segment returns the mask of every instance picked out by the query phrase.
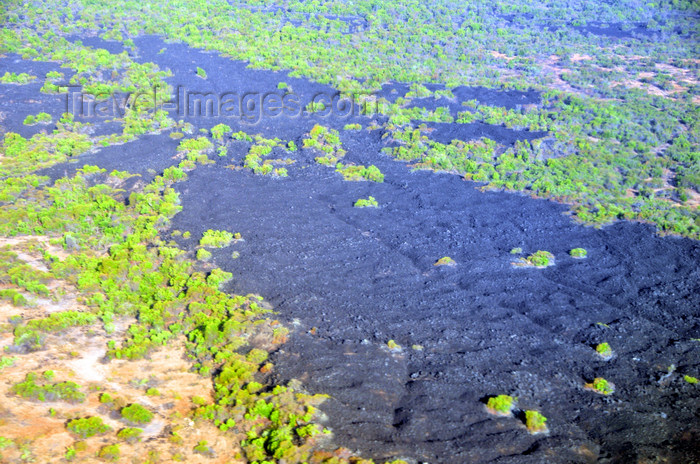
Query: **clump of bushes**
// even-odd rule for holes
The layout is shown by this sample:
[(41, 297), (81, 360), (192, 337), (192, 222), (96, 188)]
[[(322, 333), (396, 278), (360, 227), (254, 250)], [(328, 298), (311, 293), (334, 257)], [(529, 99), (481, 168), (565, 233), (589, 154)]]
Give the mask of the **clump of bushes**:
[(220, 248), (229, 245), (232, 240), (234, 236), (232, 233), (226, 231), (216, 230), (210, 230), (205, 231), (200, 241), (199, 245), (207, 247), (215, 247)]
[(46, 382), (53, 377), (53, 371), (47, 371), (41, 378), (35, 373), (31, 372), (26, 375), (25, 381), (13, 385), (10, 391), (14, 394), (24, 398), (42, 401), (56, 401), (60, 400), (72, 403), (80, 403), (84, 401), (86, 396), (80, 389), (79, 385), (71, 381), (55, 383)]
[(345, 180), (350, 181), (359, 181), (366, 180), (381, 183), (384, 179), (384, 175), (376, 166), (372, 165), (368, 167), (361, 165), (344, 165), (341, 163), (336, 164), (336, 171), (342, 174)]
[(308, 138), (303, 139), (303, 148), (311, 148), (321, 151), (324, 155), (315, 159), (318, 163), (331, 166), (335, 165), (337, 161), (345, 156), (346, 152), (342, 147), (339, 134), (336, 130), (327, 128), (317, 124), (311, 130)]
[(0, 82), (4, 83), (25, 84), (37, 78), (36, 76), (30, 75), (26, 73), (20, 73), (18, 74), (10, 72), (6, 72), (1, 78), (0, 76)]
[(521, 258), (511, 264), (515, 266), (522, 267), (533, 267), (542, 268), (550, 266), (554, 264), (554, 256), (551, 252), (539, 250), (534, 253), (530, 255), (525, 258)]

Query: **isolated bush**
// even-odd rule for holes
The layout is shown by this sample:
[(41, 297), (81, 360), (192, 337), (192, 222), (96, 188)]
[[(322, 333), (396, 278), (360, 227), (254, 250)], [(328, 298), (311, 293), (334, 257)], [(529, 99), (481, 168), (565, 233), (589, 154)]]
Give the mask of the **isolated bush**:
[(138, 424), (142, 424), (149, 423), (153, 418), (153, 413), (136, 402), (130, 405), (125, 407), (121, 410), (121, 414), (123, 418), (133, 423)]
[(102, 418), (96, 416), (83, 418), (74, 419), (68, 422), (66, 428), (71, 432), (83, 439), (85, 439), (97, 435), (103, 434), (111, 430), (111, 427), (103, 423)]

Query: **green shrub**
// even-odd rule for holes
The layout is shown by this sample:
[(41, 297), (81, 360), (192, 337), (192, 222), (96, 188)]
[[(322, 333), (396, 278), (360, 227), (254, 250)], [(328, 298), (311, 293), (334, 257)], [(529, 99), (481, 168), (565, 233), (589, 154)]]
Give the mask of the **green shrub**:
[(119, 460), (120, 456), (120, 447), (116, 444), (104, 446), (100, 449), (98, 453), (98, 457), (104, 460), (111, 461), (115, 462)]
[(103, 423), (102, 418), (95, 416), (91, 417), (81, 418), (70, 420), (66, 426), (68, 430), (83, 439), (85, 439), (97, 435), (103, 434), (111, 430), (111, 427)]
[(555, 255), (547, 251), (538, 250), (538, 251), (527, 257), (527, 261), (534, 266), (539, 267), (545, 267), (550, 265)]
[(135, 443), (140, 441), (141, 439), (140, 437), (143, 432), (143, 430), (139, 428), (134, 428), (128, 427), (119, 431), (117, 435), (118, 438), (129, 443)]
[(605, 359), (609, 359), (613, 356), (613, 352), (610, 346), (607, 342), (605, 342), (597, 345), (595, 349), (598, 355)]
[(570, 255), (575, 258), (585, 258), (587, 255), (587, 250), (586, 250), (582, 248), (575, 248), (571, 250), (570, 251)]
[(12, 367), (15, 363), (17, 359), (18, 358), (12, 357), (6, 357), (2, 356), (1, 358), (0, 356), (0, 370), (1, 370), (8, 367)]
[(14, 394), (24, 398), (42, 401), (58, 401), (60, 400), (72, 403), (80, 403), (85, 400), (86, 395), (80, 391), (80, 386), (72, 381), (53, 383), (45, 383), (45, 381), (51, 379), (52, 375), (44, 375), (42, 380), (34, 373), (31, 372), (26, 375), (25, 381), (13, 385), (10, 391)]
[(121, 410), (121, 414), (123, 418), (133, 423), (138, 424), (142, 424), (149, 423), (153, 418), (153, 413), (136, 402), (130, 405), (125, 407)]
[(492, 414), (504, 416), (510, 415), (515, 406), (516, 399), (508, 395), (499, 395), (494, 397), (489, 398), (486, 406), (488, 411), (492, 413)]
[(201, 261), (208, 261), (213, 257), (212, 253), (205, 249), (202, 248), (197, 250), (196, 254), (196, 258)]
[(594, 379), (593, 382), (586, 384), (585, 388), (596, 392), (600, 394), (607, 395), (611, 395), (614, 391), (614, 385), (605, 379), (600, 377)]
[(17, 73), (6, 72), (0, 79), (0, 83), (6, 83), (25, 84), (37, 78), (37, 76), (30, 75), (26, 73), (22, 73), (16, 74)]
[(197, 66), (196, 71), (197, 76), (198, 76), (205, 79), (207, 78), (207, 74), (205, 70), (200, 67), (198, 67)]
[(370, 196), (366, 199), (359, 199), (354, 203), (354, 207), (360, 208), (371, 207), (378, 207), (378, 203), (374, 197)]
[(528, 431), (532, 434), (546, 432), (547, 428), (546, 424), (547, 418), (537, 411), (532, 410), (528, 410), (525, 412), (526, 424)]
[(231, 132), (231, 127), (225, 124), (217, 124), (216, 126), (212, 127), (211, 131), (212, 137), (219, 140), (223, 140), (223, 139), (226, 134)]
[(367, 167), (360, 165), (344, 165), (341, 163), (336, 164), (336, 171), (342, 174), (345, 180), (350, 181), (356, 181), (367, 180), (380, 183), (384, 181), (384, 176), (378, 168), (373, 165)]
[(208, 229), (210, 230), (205, 231), (202, 238), (199, 243), (200, 246), (221, 248), (222, 247), (228, 246), (233, 238), (233, 234), (226, 231), (214, 230)]
[(201, 440), (193, 449), (193, 451), (198, 454), (201, 454), (205, 456), (212, 457), (214, 456), (214, 450), (209, 446), (207, 441)]
[(21, 307), (26, 306), (28, 302), (25, 296), (16, 290), (14, 289), (0, 289), (0, 299), (5, 300), (11, 302), (13, 306)]

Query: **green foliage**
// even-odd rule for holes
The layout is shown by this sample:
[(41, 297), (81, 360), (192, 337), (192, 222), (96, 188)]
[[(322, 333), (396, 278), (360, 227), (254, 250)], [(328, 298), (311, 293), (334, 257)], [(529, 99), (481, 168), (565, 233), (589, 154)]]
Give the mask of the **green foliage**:
[(207, 78), (207, 74), (205, 70), (200, 67), (197, 67), (196, 70), (197, 77), (198, 76), (202, 78), (205, 79)]
[(113, 445), (108, 445), (104, 446), (98, 451), (97, 456), (101, 459), (108, 461), (117, 462), (120, 457), (120, 450), (119, 445), (115, 444), (111, 444)]
[(611, 347), (610, 347), (609, 343), (605, 342), (598, 344), (595, 349), (598, 355), (605, 359), (609, 359), (613, 356), (613, 352)]
[(32, 399), (40, 401), (65, 401), (71, 403), (81, 403), (85, 400), (86, 395), (80, 391), (80, 385), (70, 381), (55, 383), (50, 383), (46, 381), (51, 379), (53, 375), (44, 375), (42, 379), (34, 373), (29, 372), (26, 376), (25, 380), (12, 386), (10, 390), (11, 393), (27, 399)]
[(16, 290), (14, 289), (0, 289), (0, 300), (9, 301), (13, 306), (20, 307), (26, 306), (28, 302), (25, 296)]
[(0, 83), (24, 84), (28, 83), (37, 78), (37, 76), (30, 75), (26, 73), (20, 73), (18, 74), (10, 72), (6, 72), (0, 79)]
[(575, 248), (571, 250), (570, 251), (570, 255), (575, 258), (585, 258), (587, 255), (587, 250), (586, 250), (582, 248)]
[(140, 441), (143, 430), (138, 428), (132, 428), (128, 427), (121, 430), (117, 433), (117, 437), (122, 440), (128, 443), (135, 443)]
[(401, 350), (401, 346), (392, 339), (387, 342), (387, 346), (390, 350), (394, 351), (398, 351)]
[(548, 430), (546, 424), (547, 418), (537, 411), (531, 410), (526, 410), (525, 413), (526, 425), (529, 432), (533, 434), (545, 432)]
[(150, 422), (153, 418), (153, 413), (139, 404), (138, 403), (134, 403), (121, 409), (121, 413), (122, 417), (127, 420), (133, 423), (138, 424), (145, 424)]
[(487, 410), (493, 414), (504, 416), (510, 415), (514, 407), (515, 407), (516, 399), (508, 395), (499, 395), (494, 397), (490, 397), (487, 402)]
[(0, 437), (0, 450), (11, 446), (14, 445), (14, 441), (8, 438), (1, 436)]
[(202, 248), (197, 250), (196, 254), (196, 258), (201, 261), (208, 261), (213, 257), (212, 253), (205, 249)]
[(202, 441), (197, 442), (199, 443), (193, 448), (194, 453), (205, 455), (203, 456), (213, 457), (214, 453), (213, 449), (209, 446), (207, 441), (202, 440)]
[(33, 115), (29, 115), (24, 119), (23, 124), (26, 125), (33, 125), (39, 123), (51, 123), (51, 115), (45, 112), (41, 112), (35, 116)]
[(217, 124), (216, 126), (212, 127), (211, 131), (212, 137), (218, 140), (223, 141), (225, 135), (231, 132), (231, 127), (225, 124)]
[(0, 357), (0, 370), (10, 367), (14, 366), (18, 358), (14, 357), (7, 357), (4, 356)]
[(354, 207), (360, 208), (371, 207), (378, 207), (378, 203), (376, 199), (372, 196), (370, 196), (366, 199), (359, 199), (354, 203)]
[(26, 324), (18, 325), (14, 330), (14, 348), (21, 351), (36, 351), (44, 348), (45, 337), (44, 333), (53, 333), (60, 332), (72, 327), (85, 326), (96, 322), (97, 316), (93, 314), (74, 311), (65, 311), (61, 312), (52, 313), (46, 318), (30, 320)]
[(228, 246), (233, 238), (233, 234), (226, 231), (214, 230), (208, 229), (210, 230), (205, 231), (199, 243), (200, 246), (221, 248), (222, 247)]
[(316, 162), (330, 166), (336, 165), (337, 161), (345, 156), (346, 152), (342, 147), (339, 134), (336, 130), (332, 129), (316, 124), (311, 130), (308, 137), (303, 139), (303, 148), (312, 149), (321, 152), (322, 156), (316, 157)]
[(593, 382), (586, 384), (585, 388), (592, 390), (600, 394), (605, 395), (611, 395), (614, 391), (614, 385), (605, 379), (600, 377), (593, 379)]
[(456, 265), (456, 262), (451, 257), (447, 256), (441, 258), (434, 263), (434, 266), (452, 266)]
[(525, 267), (536, 267), (541, 268), (550, 266), (554, 264), (554, 255), (547, 251), (539, 250), (534, 253), (523, 259), (522, 258), (515, 262), (512, 263), (516, 266)]
[(384, 176), (376, 166), (372, 165), (368, 167), (361, 165), (344, 165), (341, 163), (336, 164), (336, 171), (342, 174), (345, 180), (350, 181), (360, 181), (365, 180), (382, 183), (384, 179)]
[(85, 439), (97, 435), (101, 435), (111, 430), (111, 427), (103, 423), (103, 419), (97, 416), (89, 417), (74, 419), (67, 423), (66, 428), (71, 432), (83, 439)]
[(250, 148), (244, 160), (244, 166), (252, 170), (256, 175), (268, 175), (273, 174), (277, 176), (285, 177), (287, 173), (286, 169), (274, 169), (273, 165), (280, 163), (289, 163), (293, 161), (287, 159), (283, 160), (269, 159), (263, 159), (270, 155), (275, 147), (284, 148), (284, 143), (279, 139), (269, 139), (256, 135), (254, 139), (254, 143)]
[(185, 139), (181, 141), (177, 149), (180, 152), (202, 152), (207, 150), (212, 147), (212, 143), (205, 137), (200, 137), (196, 138)]
[(684, 375), (684, 379), (687, 383), (692, 384), (696, 384), (699, 382), (698, 378), (688, 375)]

